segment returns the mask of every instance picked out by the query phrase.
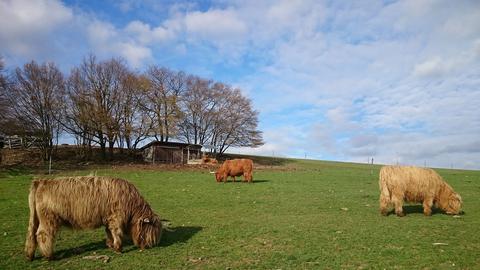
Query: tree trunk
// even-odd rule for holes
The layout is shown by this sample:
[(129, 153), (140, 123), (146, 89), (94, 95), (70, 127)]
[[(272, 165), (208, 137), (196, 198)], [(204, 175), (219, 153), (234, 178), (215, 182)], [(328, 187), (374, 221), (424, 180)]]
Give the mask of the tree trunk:
[(113, 139), (109, 139), (108, 141), (109, 145), (109, 160), (112, 161), (113, 159), (113, 153), (115, 141)]

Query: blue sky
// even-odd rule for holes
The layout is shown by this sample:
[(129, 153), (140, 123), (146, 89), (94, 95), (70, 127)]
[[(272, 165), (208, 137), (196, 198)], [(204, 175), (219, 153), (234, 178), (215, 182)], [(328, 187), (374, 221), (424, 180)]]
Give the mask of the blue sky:
[(122, 56), (133, 69), (140, 71), (152, 63), (224, 82), (242, 89), (260, 113), (260, 128), (264, 133), (265, 145), (256, 149), (234, 149), (238, 152), (309, 158), (364, 162), (371, 156), (379, 163), (421, 165), (480, 169), (480, 1), (431, 1), (427, 0), (399, 1), (238, 1), (234, 0), (194, 1), (118, 1), (0, 0), (0, 50), (9, 69), (33, 59), (39, 61), (55, 61), (67, 74), (71, 67), (79, 64), (84, 56), (91, 52), (102, 58)]

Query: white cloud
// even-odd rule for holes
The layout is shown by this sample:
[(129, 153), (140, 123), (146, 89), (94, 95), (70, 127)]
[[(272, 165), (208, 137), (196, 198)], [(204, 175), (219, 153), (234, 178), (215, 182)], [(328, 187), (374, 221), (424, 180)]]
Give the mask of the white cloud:
[[(54, 0), (36, 1), (0, 1), (0, 49), (11, 58), (16, 58), (24, 62), (34, 59), (39, 61), (54, 60), (60, 63), (68, 62), (69, 66), (73, 65), (70, 58), (81, 57), (90, 52), (95, 53), (102, 57), (122, 56), (133, 66), (137, 68), (153, 57), (151, 49), (144, 44), (149, 42), (158, 41), (166, 38), (160, 26), (151, 30), (148, 26), (134, 21), (126, 30), (117, 28), (108, 22), (97, 19), (92, 15), (74, 11), (59, 1)], [(140, 32), (142, 25), (147, 33)], [(149, 40), (144, 40), (147, 35)]]
[(247, 27), (244, 22), (239, 19), (235, 11), (227, 10), (214, 9), (204, 12), (195, 11), (187, 13), (184, 18), (186, 30), (189, 34), (197, 36), (203, 40), (214, 42), (222, 41), (243, 40), (247, 31)]
[(329, 124), (327, 123), (315, 123), (311, 128), (311, 130), (305, 130), (308, 135), (307, 140), (311, 146), (309, 150), (314, 152), (332, 155), (336, 155), (339, 153), (337, 148), (337, 144), (336, 140)]
[(4, 53), (10, 53), (27, 57), (31, 57), (41, 53), (45, 53), (51, 46), (54, 41), (55, 37), (53, 33), (64, 26), (69, 24), (73, 17), (72, 11), (60, 2), (53, 0), (34, 0), (30, 1), (24, 0), (5, 0), (0, 2), (0, 47)]
[(301, 130), (296, 126), (284, 126), (271, 130), (266, 130), (264, 134), (264, 138), (265, 144), (259, 147), (255, 148), (233, 148), (228, 150), (228, 152), (244, 154), (260, 155), (267, 156), (288, 157), (292, 149), (297, 149), (297, 152), (301, 147), (301, 143), (299, 143), (299, 138), (305, 137)]
[(125, 28), (125, 32), (131, 35), (133, 39), (142, 44), (160, 43), (168, 41), (174, 38), (175, 33), (164, 27), (160, 26), (152, 28), (150, 25), (137, 20), (136, 20), (129, 23)]
[[(258, 95), (251, 91), (258, 106), (272, 114), (278, 113), (287, 114), (282, 121), (287, 125), (299, 121), (297, 106), (307, 105), (316, 108), (318, 116), (307, 116), (312, 124), (301, 128), (318, 156), (332, 156), (332, 158), (364, 162), (368, 156), (375, 156), (375, 161), (390, 163), (399, 158), (404, 163), (423, 165), (425, 159), (430, 166), (450, 166), (451, 159), (455, 158), (455, 166), (465, 168), (478, 168), (480, 161), (480, 152), (471, 134), (480, 134), (480, 94), (478, 87), (480, 78), (478, 56), (478, 10), (463, 2), (458, 5), (436, 1), (400, 1), (386, 7), (349, 6), (345, 9), (329, 6), (327, 16), (328, 31), (314, 29), (309, 36), (309, 26), (298, 30), (308, 34), (300, 35), (288, 35), (295, 38), (276, 40), (267, 66), (263, 68), (264, 73), (256, 73), (249, 78), (248, 88), (259, 89)], [(453, 26), (461, 26), (466, 29), (456, 34)], [(291, 149), (290, 153), (294, 154), (296, 149)]]
[(118, 35), (116, 30), (114, 26), (109, 23), (108, 23), (101, 21), (92, 21), (88, 26), (87, 30), (88, 36), (92, 42), (100, 44), (105, 43), (114, 38)]
[(419, 64), (414, 67), (414, 71), (413, 72), (415, 76), (424, 77), (431, 77), (442, 76), (449, 72), (449, 68), (439, 57), (435, 57), (437, 58), (430, 59)]
[(144, 62), (152, 57), (151, 49), (140, 43), (123, 37), (123, 33), (110, 24), (102, 21), (93, 21), (88, 25), (87, 32), (87, 36), (91, 45), (96, 53), (103, 57), (122, 56), (134, 67), (140, 67)]
[(119, 54), (122, 56), (134, 67), (138, 67), (143, 66), (141, 65), (145, 63), (145, 60), (151, 59), (152, 55), (151, 51), (149, 48), (130, 43), (117, 43)]

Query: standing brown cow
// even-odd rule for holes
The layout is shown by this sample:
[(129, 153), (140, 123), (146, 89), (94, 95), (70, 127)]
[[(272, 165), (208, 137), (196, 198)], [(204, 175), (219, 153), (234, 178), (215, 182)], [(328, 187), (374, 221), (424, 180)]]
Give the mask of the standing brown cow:
[(245, 182), (253, 183), (253, 173), (252, 175), (253, 167), (253, 161), (250, 159), (235, 159), (231, 160), (226, 160), (219, 169), (215, 173), (217, 183), (223, 180), (224, 183), (227, 182), (228, 176), (233, 177), (233, 182), (235, 182), (235, 177), (243, 175), (244, 179), (244, 183)]

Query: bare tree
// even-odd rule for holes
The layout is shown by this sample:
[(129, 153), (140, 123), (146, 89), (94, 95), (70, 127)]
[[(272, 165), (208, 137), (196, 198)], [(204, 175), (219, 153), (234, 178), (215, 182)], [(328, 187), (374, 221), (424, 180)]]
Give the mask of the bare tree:
[(180, 135), (179, 139), (191, 143), (206, 145), (211, 146), (211, 151), (218, 153), (223, 153), (230, 147), (234, 146), (239, 147), (256, 147), (263, 145), (262, 134), (257, 128), (258, 124), (258, 113), (252, 109), (251, 101), (243, 96), (239, 89), (233, 89), (229, 86), (221, 83), (214, 83), (195, 77), (190, 77), (187, 86), (187, 90), (182, 101), (182, 108), (184, 112), (184, 116), (183, 120), (180, 124)]
[(90, 111), (94, 106), (89, 98), (89, 92), (86, 88), (87, 86), (82, 78), (79, 69), (74, 69), (67, 82), (67, 87), (66, 104), (62, 123), (67, 132), (74, 136), (78, 147), (78, 155), (83, 158), (89, 158), (92, 153), (92, 143), (99, 143), (99, 140), (95, 140), (94, 123), (91, 117), (92, 113)]
[(139, 143), (148, 138), (149, 133), (152, 128), (152, 121), (142, 109), (145, 102), (143, 93), (148, 90), (149, 84), (148, 79), (143, 76), (140, 76), (130, 73), (124, 78), (123, 85), (124, 93), (121, 105), (122, 111), (120, 122), (119, 139), (118, 145), (122, 150), (125, 146), (129, 149), (136, 149)]
[(144, 92), (144, 96), (142, 105), (145, 112), (150, 117), (152, 125), (152, 132), (156, 140), (168, 142), (169, 139), (177, 134), (177, 125), (182, 115), (178, 104), (180, 95), (185, 91), (186, 83), (186, 77), (183, 72), (175, 72), (168, 69), (155, 66), (151, 66), (146, 73), (146, 76), (149, 82), (149, 86)]
[(215, 111), (218, 104), (218, 99), (214, 90), (211, 86), (213, 82), (193, 76), (190, 76), (187, 81), (187, 89), (182, 98), (182, 103), (183, 119), (179, 125), (179, 139), (188, 143), (199, 144), (205, 144), (211, 136), (210, 130), (212, 127), (215, 115)]
[(3, 91), (6, 87), (7, 83), (7, 79), (5, 74), (4, 73), (4, 61), (2, 57), (0, 57), (0, 90), (2, 90), (2, 92), (0, 92), (0, 97), (2, 97), (4, 93), (4, 91)]
[(65, 126), (71, 133), (89, 138), (94, 142), (99, 144), (104, 158), (106, 157), (106, 148), (108, 142), (109, 157), (113, 159), (113, 150), (114, 146), (117, 141), (123, 112), (122, 102), (124, 101), (124, 87), (125, 79), (129, 72), (122, 60), (112, 59), (98, 63), (95, 56), (90, 56), (84, 60), (80, 66), (73, 69), (69, 81), (69, 87), (70, 107), (67, 115), (68, 119)]
[(13, 107), (8, 98), (8, 90), (10, 92), (13, 81), (12, 77), (6, 72), (4, 64), (3, 58), (0, 57), (0, 135), (25, 135), (30, 128), (26, 127), (21, 124), (15, 119), (13, 111)]
[(212, 134), (210, 144), (213, 148), (213, 152), (224, 153), (229, 147), (257, 147), (263, 145), (262, 132), (257, 129), (258, 123), (258, 112), (252, 109), (252, 105), (250, 100), (242, 95), (240, 89), (232, 89), (228, 86), (218, 83), (215, 85), (218, 93), (219, 105), (215, 115), (213, 127), (211, 131)]
[[(7, 118), (8, 112), (7, 114), (8, 109), (6, 97), (7, 85), (7, 76), (5, 75), (3, 58), (0, 58), (0, 126), (5, 127), (5, 123)], [(0, 133), (4, 132), (4, 128), (3, 127), (1, 131), (0, 129)]]
[(23, 69), (17, 68), (15, 72), (12, 84), (8, 86), (6, 93), (6, 98), (11, 106), (10, 108), (17, 122), (24, 126), (26, 130), (34, 133), (41, 141), (39, 145), (43, 152), (43, 158), (46, 160), (50, 158), (54, 147), (58, 142), (58, 138), (62, 129), (58, 120), (61, 116), (62, 108), (64, 105), (65, 86), (63, 76), (59, 69), (52, 63), (45, 63), (40, 65), (33, 61), (24, 65)]
[[(149, 137), (154, 137), (158, 140), (168, 142), (171, 138), (194, 144), (211, 145), (214, 152), (222, 153), (231, 147), (256, 147), (263, 144), (262, 134), (258, 129), (258, 113), (252, 107), (251, 101), (242, 95), (241, 91), (230, 86), (152, 65), (144, 74), (137, 74), (129, 70), (122, 60), (114, 59), (99, 62), (93, 55), (88, 57), (77, 67), (73, 68), (66, 84), (60, 71), (52, 64), (44, 64), (40, 66), (34, 62), (25, 65), (24, 69), (17, 69), (10, 87), (3, 71), (3, 64), (0, 60), (0, 114), (2, 123), (7, 123), (8, 119), (14, 119), (14, 123), (20, 123), (24, 133), (37, 132), (46, 150), (45, 159), (51, 154), (51, 149), (61, 130), (59, 121), (67, 132), (73, 135), (80, 146), (82, 156), (87, 157), (94, 145), (100, 146), (103, 158), (112, 157), (115, 144), (121, 148), (134, 149), (144, 140)], [(8, 127), (15, 127), (10, 121)]]

